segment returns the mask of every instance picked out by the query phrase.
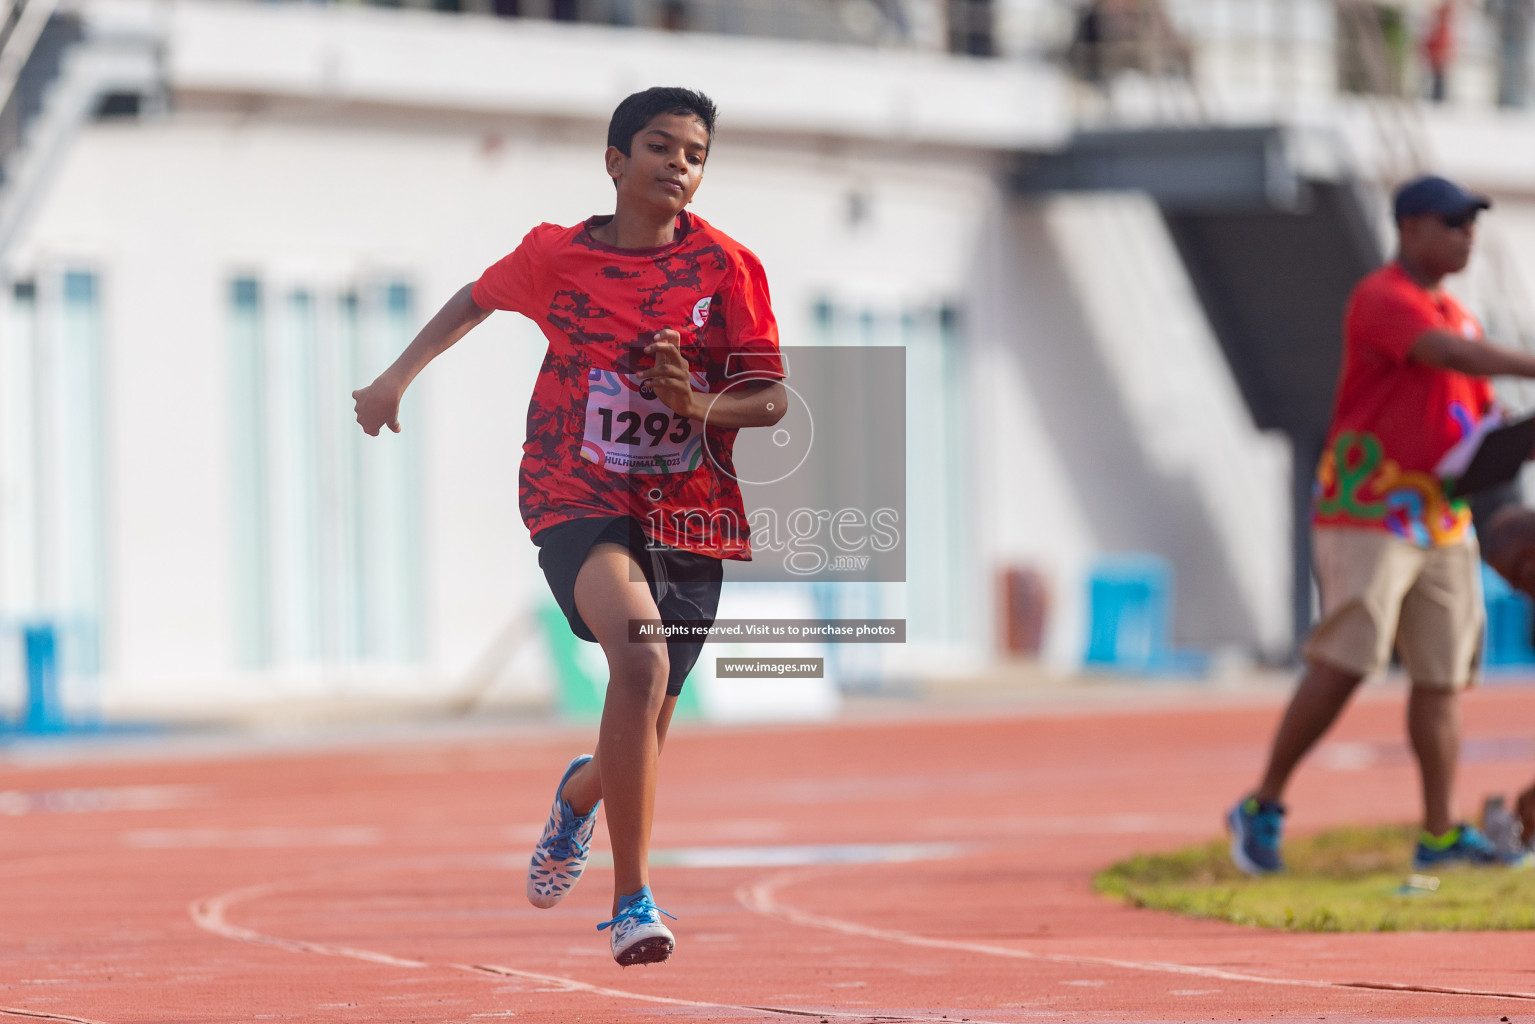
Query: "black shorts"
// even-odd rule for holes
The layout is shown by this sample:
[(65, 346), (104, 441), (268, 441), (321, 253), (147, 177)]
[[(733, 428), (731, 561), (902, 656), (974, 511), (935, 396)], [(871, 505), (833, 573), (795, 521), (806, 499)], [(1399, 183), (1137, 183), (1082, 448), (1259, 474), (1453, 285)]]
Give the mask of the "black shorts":
[[(597, 641), (575, 607), (574, 589), (576, 578), (592, 547), (599, 543), (613, 543), (628, 547), (643, 571), (662, 618), (706, 626), (713, 623), (717, 611), (723, 576), (722, 560), (663, 546), (651, 548), (639, 520), (629, 516), (579, 518), (547, 528), (532, 537), (540, 549), (539, 562), (553, 595), (576, 637), (593, 643)], [(700, 656), (704, 641), (668, 637), (669, 673), (666, 693), (671, 697), (679, 694), (687, 676)]]

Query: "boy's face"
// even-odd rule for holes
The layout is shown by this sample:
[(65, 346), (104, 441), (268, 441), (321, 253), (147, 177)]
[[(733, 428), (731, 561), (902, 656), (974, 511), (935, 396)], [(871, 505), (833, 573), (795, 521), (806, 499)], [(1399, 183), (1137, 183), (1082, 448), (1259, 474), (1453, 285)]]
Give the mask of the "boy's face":
[(618, 188), (618, 203), (660, 208), (676, 214), (688, 205), (700, 183), (709, 144), (708, 135), (702, 123), (692, 115), (660, 114), (632, 137), (628, 156), (616, 147), (609, 147), (606, 153), (606, 167)]

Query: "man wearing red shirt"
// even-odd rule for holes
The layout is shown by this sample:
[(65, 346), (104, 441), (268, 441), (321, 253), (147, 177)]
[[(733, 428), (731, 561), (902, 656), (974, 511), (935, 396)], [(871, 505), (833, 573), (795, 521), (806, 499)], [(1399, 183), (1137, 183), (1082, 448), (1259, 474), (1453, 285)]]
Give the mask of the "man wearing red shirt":
[(1440, 104), (1447, 99), (1447, 75), (1454, 52), (1455, 42), (1453, 26), (1454, 0), (1442, 0), (1433, 12), (1422, 48), (1430, 79), (1430, 100)]
[(1327, 446), (1318, 470), (1313, 519), (1314, 553), (1322, 613), (1304, 649), (1307, 669), (1281, 722), (1261, 785), (1228, 813), (1232, 858), (1242, 870), (1255, 875), (1279, 871), (1284, 789), (1297, 764), (1331, 725), (1363, 678), (1386, 667), (1394, 646), (1411, 681), (1407, 726), (1422, 778), (1424, 819), (1413, 862), (1421, 870), (1449, 863), (1499, 863), (1497, 849), (1472, 826), (1455, 823), (1451, 799), (1459, 749), (1459, 691), (1473, 679), (1483, 626), (1477, 543), (1466, 501), (1447, 499), (1439, 468), (1447, 453), (1493, 411), (1489, 375), (1535, 376), (1535, 358), (1486, 343), (1478, 322), (1441, 288), (1442, 278), (1465, 268), (1471, 254), (1476, 216), (1491, 202), (1441, 177), (1424, 177), (1405, 184), (1394, 197), (1399, 244), (1398, 258), (1358, 283), (1345, 311), (1343, 364)]
[(763, 267), (751, 252), (686, 209), (700, 183), (713, 135), (716, 108), (706, 96), (684, 89), (655, 88), (626, 97), (611, 117), (604, 163), (616, 189), (616, 212), (572, 226), (539, 225), (512, 252), (454, 295), (376, 382), (354, 393), (359, 423), (372, 435), (385, 425), (398, 432), (399, 400), (416, 373), (496, 309), (516, 311), (536, 321), (550, 343), (529, 406), (519, 502), (553, 595), (578, 637), (601, 644), (611, 671), (595, 754), (574, 757), (558, 784), (550, 817), (530, 862), (526, 893), (535, 906), (552, 907), (571, 890), (585, 867), (599, 803), (605, 800), (614, 861), (613, 918), (605, 923), (614, 960), (623, 966), (666, 960), (676, 942), (648, 886), (648, 855), (659, 755), (682, 684), (702, 650), (700, 639), (642, 640), (630, 635), (631, 622), (665, 620), (706, 627), (715, 620), (725, 559), (750, 558), (749, 532), (731, 457), (737, 429), (775, 424), (788, 409), (777, 331)]

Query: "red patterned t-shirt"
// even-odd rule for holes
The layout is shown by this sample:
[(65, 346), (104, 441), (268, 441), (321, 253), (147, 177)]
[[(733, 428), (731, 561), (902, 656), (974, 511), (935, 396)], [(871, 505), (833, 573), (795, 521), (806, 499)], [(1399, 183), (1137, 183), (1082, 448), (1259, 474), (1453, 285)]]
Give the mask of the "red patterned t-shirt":
[(1333, 419), (1316, 482), (1314, 520), (1317, 525), (1358, 527), (1389, 531), (1424, 548), (1462, 543), (1472, 526), (1467, 501), (1449, 499), (1435, 469), (1452, 447), (1472, 433), (1493, 404), (1493, 390), (1485, 379), (1409, 360), (1411, 346), (1427, 331), (1445, 331), (1473, 341), (1482, 339), (1481, 326), (1452, 296), (1441, 290), (1428, 291), (1394, 262), (1368, 275), (1355, 287), (1345, 313), (1344, 354)]
[(622, 250), (598, 242), (587, 229), (608, 219), (599, 217), (568, 228), (545, 223), (529, 232), (517, 249), (486, 270), (473, 287), (472, 299), (481, 308), (517, 311), (536, 321), (550, 343), (530, 401), (520, 479), (520, 506), (532, 534), (565, 521), (591, 516), (630, 515), (642, 520), (650, 537), (674, 547), (719, 558), (750, 559), (749, 532), (733, 462), (735, 431), (675, 415), (635, 374), (653, 361), (641, 351), (659, 329), (677, 329), (696, 391), (716, 393), (750, 379), (783, 378), (777, 326), (762, 265), (751, 252), (695, 215), (681, 214), (673, 243), (652, 249)]

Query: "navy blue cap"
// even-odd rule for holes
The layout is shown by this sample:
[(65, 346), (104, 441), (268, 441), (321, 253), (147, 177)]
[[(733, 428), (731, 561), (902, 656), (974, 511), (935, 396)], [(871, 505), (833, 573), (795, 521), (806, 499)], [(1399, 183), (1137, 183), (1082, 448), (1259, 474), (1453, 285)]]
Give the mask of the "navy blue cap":
[(1461, 215), (1472, 210), (1485, 210), (1491, 207), (1491, 200), (1444, 178), (1436, 176), (1423, 176), (1408, 182), (1400, 187), (1395, 194), (1394, 201), (1395, 218), (1399, 221), (1409, 217), (1428, 214), (1450, 217)]

